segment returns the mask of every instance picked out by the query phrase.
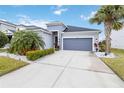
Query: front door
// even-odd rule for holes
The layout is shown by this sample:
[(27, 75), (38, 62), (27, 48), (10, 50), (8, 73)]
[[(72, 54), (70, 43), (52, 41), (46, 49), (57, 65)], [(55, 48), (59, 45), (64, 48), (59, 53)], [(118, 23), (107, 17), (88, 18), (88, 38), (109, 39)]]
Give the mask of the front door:
[(55, 48), (58, 48), (58, 38), (59, 37), (55, 36)]

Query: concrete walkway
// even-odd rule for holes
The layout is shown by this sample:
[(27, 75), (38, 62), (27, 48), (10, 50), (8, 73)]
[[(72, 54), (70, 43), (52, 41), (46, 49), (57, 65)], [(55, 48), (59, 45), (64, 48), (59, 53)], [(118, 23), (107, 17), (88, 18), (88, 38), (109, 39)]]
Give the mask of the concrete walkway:
[(86, 87), (90, 88), (95, 88), (102, 87), (100, 88), (110, 87), (114, 88), (115, 87), (124, 87), (124, 82), (117, 76), (100, 60), (94, 55), (93, 54), (89, 52), (79, 51), (59, 51), (54, 54), (50, 55), (40, 59), (29, 65), (13, 72), (8, 74), (1, 77), (0, 78), (0, 87), (31, 87), (29, 88), (38, 87), (47, 87), (47, 88), (51, 87), (55, 88), (54, 87), (66, 88), (64, 87), (78, 88), (82, 87), (82, 88)]

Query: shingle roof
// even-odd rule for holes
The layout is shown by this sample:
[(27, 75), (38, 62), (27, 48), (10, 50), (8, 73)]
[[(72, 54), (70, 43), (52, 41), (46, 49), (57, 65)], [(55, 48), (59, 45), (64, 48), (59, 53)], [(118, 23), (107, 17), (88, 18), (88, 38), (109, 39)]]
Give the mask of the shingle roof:
[(66, 32), (70, 32), (83, 31), (99, 31), (100, 33), (100, 30), (96, 29), (87, 28), (74, 26), (67, 25), (67, 28), (63, 31)]

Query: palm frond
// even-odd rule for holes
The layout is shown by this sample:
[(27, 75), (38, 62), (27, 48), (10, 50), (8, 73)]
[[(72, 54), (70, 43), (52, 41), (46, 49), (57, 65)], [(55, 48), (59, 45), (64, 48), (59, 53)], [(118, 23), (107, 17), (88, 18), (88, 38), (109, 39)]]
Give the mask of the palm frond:
[(117, 31), (121, 29), (122, 29), (123, 25), (123, 23), (119, 22), (115, 22), (112, 24), (112, 28)]

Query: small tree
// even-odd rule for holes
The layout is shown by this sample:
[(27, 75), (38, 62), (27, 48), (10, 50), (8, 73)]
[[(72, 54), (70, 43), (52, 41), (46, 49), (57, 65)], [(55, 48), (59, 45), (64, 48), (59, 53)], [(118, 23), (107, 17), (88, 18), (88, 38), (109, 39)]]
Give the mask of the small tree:
[(101, 52), (105, 52), (105, 40), (104, 40), (100, 42), (99, 43), (99, 51)]
[(0, 48), (4, 47), (6, 43), (7, 44), (9, 41), (9, 37), (8, 39), (7, 35), (0, 31)]
[(10, 48), (10, 52), (15, 53), (17, 53), (21, 55), (25, 55), (27, 51), (40, 49), (41, 47), (43, 49), (45, 44), (41, 37), (38, 36), (38, 34), (32, 31), (17, 31), (19, 32), (15, 32), (13, 37), (11, 41)]

